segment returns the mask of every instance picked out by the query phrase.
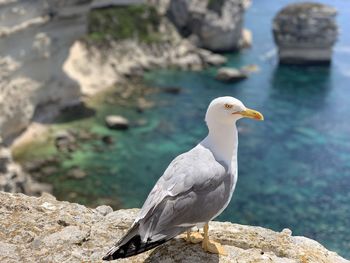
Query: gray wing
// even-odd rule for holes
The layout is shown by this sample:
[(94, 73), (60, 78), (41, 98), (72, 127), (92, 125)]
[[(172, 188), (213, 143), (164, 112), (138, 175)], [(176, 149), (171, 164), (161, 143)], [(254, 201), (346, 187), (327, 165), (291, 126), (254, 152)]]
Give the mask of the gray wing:
[(199, 145), (192, 150), (177, 157), (169, 166), (153, 188), (143, 206), (135, 223), (139, 223), (139, 232), (143, 240), (151, 239), (155, 240), (173, 237), (191, 227), (199, 223), (205, 223), (214, 217), (227, 201), (230, 190), (227, 169), (216, 160), (210, 150)]

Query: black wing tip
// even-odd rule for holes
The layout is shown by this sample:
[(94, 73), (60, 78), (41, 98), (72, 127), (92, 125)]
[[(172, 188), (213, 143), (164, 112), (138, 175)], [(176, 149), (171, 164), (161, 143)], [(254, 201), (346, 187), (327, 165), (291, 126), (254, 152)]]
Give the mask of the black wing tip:
[(118, 247), (114, 246), (113, 246), (102, 259), (102, 260), (106, 261), (110, 261), (120, 258), (120, 253), (118, 253), (120, 249)]
[(133, 256), (139, 254), (156, 247), (166, 242), (168, 240), (161, 240), (154, 242), (142, 242), (140, 236), (136, 234), (130, 241), (125, 244), (121, 246), (116, 246), (112, 247), (102, 259), (105, 261), (110, 261), (121, 258), (125, 258)]
[(109, 261), (114, 260), (113, 253), (112, 254), (110, 250), (102, 259), (104, 261)]
[(140, 250), (141, 246), (145, 245), (146, 244), (141, 241), (141, 239), (140, 235), (135, 235), (135, 236), (131, 238), (128, 242), (123, 245), (119, 246), (118, 244), (112, 247), (102, 259), (105, 261), (109, 261), (121, 258), (124, 258), (132, 256), (140, 253), (144, 251)]
[(127, 252), (123, 249), (125, 248), (120, 248), (116, 250), (113, 250), (113, 248), (101, 259), (104, 261), (110, 261), (122, 258), (125, 258), (136, 255), (142, 252), (135, 251), (130, 252), (132, 253), (125, 253)]
[(122, 256), (124, 255), (118, 252), (120, 251), (117, 251), (113, 252), (109, 252), (101, 259), (104, 261), (110, 261), (115, 260), (120, 258), (124, 258), (125, 256), (126, 255)]
[(104, 261), (109, 261), (113, 260), (113, 256), (109, 254), (105, 255), (102, 259)]

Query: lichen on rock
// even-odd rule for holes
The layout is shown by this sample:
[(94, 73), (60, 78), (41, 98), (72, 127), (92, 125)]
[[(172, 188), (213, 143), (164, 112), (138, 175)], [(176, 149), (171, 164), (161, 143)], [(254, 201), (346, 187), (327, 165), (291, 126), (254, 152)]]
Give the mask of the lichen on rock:
[[(135, 209), (113, 211), (109, 206), (102, 206), (92, 209), (78, 204), (58, 201), (51, 195), (45, 194), (39, 198), (31, 197), (21, 194), (0, 193), (0, 262), (102, 262), (101, 258), (112, 245), (127, 232), (139, 210)], [(277, 232), (260, 227), (239, 225), (226, 222), (210, 222), (210, 237), (221, 242), (228, 252), (228, 256), (221, 256), (205, 253), (202, 249), (200, 244), (189, 244), (179, 237), (159, 247), (131, 258), (121, 260), (117, 262), (192, 262), (277, 262), (294, 263), (298, 262), (319, 263), (345, 263), (349, 262), (335, 253), (328, 250), (315, 241), (304, 237), (291, 236), (291, 230), (285, 229), (281, 232)]]

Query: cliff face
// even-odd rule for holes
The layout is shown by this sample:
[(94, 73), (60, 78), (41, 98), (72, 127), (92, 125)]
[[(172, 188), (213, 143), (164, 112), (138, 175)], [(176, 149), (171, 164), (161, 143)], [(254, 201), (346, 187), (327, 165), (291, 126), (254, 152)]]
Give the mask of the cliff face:
[[(140, 75), (146, 69), (172, 66), (189, 70), (201, 70), (205, 65), (221, 64), (225, 62), (225, 58), (207, 51), (197, 49), (178, 35), (174, 27), (164, 16), (169, 1), (161, 0), (154, 0), (144, 1), (149, 5), (156, 5), (158, 14), (156, 21), (160, 20), (155, 37), (161, 39), (151, 44), (141, 44), (131, 37), (122, 41), (109, 41), (108, 48), (104, 46), (93, 45), (89, 47), (76, 40), (87, 34), (88, 16), (92, 7), (90, 0), (48, 0), (32, 1), (20, 0), (16, 1), (4, 0), (0, 2), (0, 135), (8, 144), (34, 120), (41, 121), (51, 119), (63, 108), (79, 102), (82, 93), (91, 95), (114, 84), (125, 76)], [(124, 17), (117, 18), (130, 21), (133, 17), (124, 12)], [(119, 32), (121, 28), (112, 28), (112, 32)], [(105, 1), (104, 5), (110, 5), (109, 1)]]
[[(82, 41), (78, 41), (72, 46), (69, 57), (64, 66), (64, 70), (79, 83), (83, 93), (91, 95), (118, 82), (122, 82), (133, 76), (142, 76), (144, 72), (151, 69), (173, 67), (185, 70), (200, 70), (209, 65), (225, 64), (226, 59), (219, 55), (213, 54), (209, 51), (200, 49), (181, 37), (174, 26), (164, 15), (168, 2), (163, 0), (149, 0), (142, 4), (132, 5), (119, 5), (106, 9), (93, 9), (89, 16), (88, 34)], [(103, 3), (97, 1), (92, 6)]]
[[(137, 209), (112, 211), (109, 206), (100, 206), (95, 209), (91, 209), (78, 204), (58, 201), (47, 193), (39, 198), (25, 196), (21, 194), (0, 193), (0, 262), (101, 262), (101, 258), (106, 252), (127, 230), (132, 223), (137, 213)], [(131, 258), (117, 262), (253, 262), (283, 262), (290, 263), (295, 262), (322, 263), (343, 263), (350, 262), (327, 250), (316, 241), (303, 237), (292, 236), (290, 230), (286, 229), (281, 232), (277, 232), (259, 227), (247, 226), (229, 223), (210, 222), (210, 236), (223, 243), (228, 252), (228, 256), (220, 256), (204, 253), (200, 245), (187, 244), (181, 238), (177, 238), (155, 249)]]
[(335, 17), (337, 12), (335, 8), (326, 5), (315, 3), (299, 3), (289, 5), (282, 9), (274, 18), (273, 27), (274, 38), (279, 50), (279, 58), (281, 63), (296, 64), (325, 63), (331, 62), (333, 44), (336, 42), (338, 32)]
[(214, 51), (228, 51), (238, 49), (245, 45), (243, 37), (243, 20), (245, 8), (249, 5), (250, 1), (242, 0), (219, 0), (215, 1), (209, 0), (204, 1), (200, 0), (179, 0), (177, 1), (171, 1), (170, 4), (168, 14), (171, 20), (175, 25), (183, 36), (192, 38), (195, 43), (199, 46)]
[(88, 9), (88, 1), (75, 0), (71, 1), (54, 0), (26, 1), (17, 1), (6, 0), (0, 2), (0, 113), (0, 135), (7, 141), (24, 129), (35, 114), (40, 120), (56, 113), (62, 107), (78, 98), (80, 93), (79, 86), (63, 72), (62, 66), (68, 55), (69, 48), (77, 38), (85, 33), (86, 21), (86, 16)]
[(51, 192), (51, 186), (45, 184), (39, 183), (34, 181), (31, 176), (24, 172), (19, 164), (17, 164), (12, 158), (11, 150), (5, 147), (1, 143), (1, 137), (0, 139), (0, 191), (4, 191), (14, 193), (19, 192), (24, 193), (30, 195), (40, 195), (43, 191), (47, 192)]
[(181, 39), (173, 30), (172, 24), (164, 23), (162, 25), (167, 25), (166, 29), (170, 32), (172, 31), (175, 35), (174, 39), (165, 42), (155, 43), (150, 46), (146, 45), (142, 45), (132, 40), (127, 40), (110, 43), (111, 47), (106, 50), (102, 50), (97, 47), (88, 47), (83, 41), (76, 41), (70, 51), (70, 55), (64, 65), (64, 69), (70, 77), (78, 82), (81, 88), (81, 92), (86, 95), (92, 95), (102, 90), (118, 83), (126, 81), (130, 77), (141, 77), (145, 71), (157, 68), (164, 68), (171, 67), (186, 70), (201, 70), (207, 66), (212, 65), (220, 65), (226, 63), (226, 58), (218, 54), (214, 54), (210, 51), (197, 48), (188, 41)]

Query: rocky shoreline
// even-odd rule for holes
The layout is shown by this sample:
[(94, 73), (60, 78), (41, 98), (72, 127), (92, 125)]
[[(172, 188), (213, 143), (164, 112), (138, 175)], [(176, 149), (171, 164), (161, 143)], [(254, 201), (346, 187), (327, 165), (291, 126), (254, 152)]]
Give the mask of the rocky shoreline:
[(13, 160), (11, 151), (7, 148), (2, 145), (0, 140), (0, 191), (3, 191), (12, 193), (16, 193), (20, 192), (29, 195), (40, 195), (44, 192), (51, 192), (52, 188), (49, 184), (39, 183), (33, 180), (32, 176), (25, 172), (20, 165)]
[(130, 40), (119, 42), (111, 42), (107, 50), (102, 50), (95, 46), (90, 46), (83, 41), (77, 41), (72, 47), (70, 51), (70, 55), (65, 63), (64, 68), (67, 73), (70, 77), (78, 82), (81, 88), (81, 92), (85, 95), (91, 96), (112, 86), (128, 82), (131, 77), (142, 77), (143, 73), (152, 69), (167, 68), (175, 68), (183, 70), (193, 70), (198, 71), (210, 66), (218, 66), (226, 63), (226, 58), (221, 55), (212, 53), (208, 50), (201, 49), (196, 47), (188, 41), (184, 40), (179, 37), (175, 42), (160, 43), (149, 46), (139, 44), (134, 41)]
[[(0, 193), (0, 219), (3, 226), (0, 230), (0, 262), (102, 262), (101, 258), (106, 252), (129, 228), (137, 214), (138, 210), (134, 209), (113, 211), (111, 207), (105, 205), (92, 209), (78, 204), (58, 201), (51, 195), (45, 194), (38, 198), (20, 194)], [(188, 244), (179, 237), (159, 247), (131, 258), (118, 261), (119, 262), (169, 262), (268, 262), (288, 263), (297, 262), (320, 263), (345, 263), (350, 262), (334, 252), (329, 251), (317, 242), (308, 238), (299, 236), (293, 236), (291, 230), (287, 229), (277, 232), (260, 227), (218, 222), (212, 221), (210, 225), (210, 237), (223, 243), (229, 256), (219, 256), (205, 253), (199, 245)]]
[[(38, 123), (32, 123), (26, 132), (16, 139), (11, 147), (13, 154), (22, 167), (25, 174), (30, 174), (32, 179), (42, 182), (53, 184), (53, 193), (61, 200), (67, 200), (73, 202), (79, 202), (93, 207), (104, 202), (110, 205), (115, 209), (120, 207), (120, 202), (107, 196), (91, 193), (87, 195), (84, 189), (77, 187), (62, 187), (59, 183), (76, 185), (79, 180), (90, 181), (94, 185), (99, 183), (91, 179), (90, 173), (78, 165), (70, 165), (71, 161), (84, 149), (96, 154), (108, 151), (115, 148), (119, 143), (120, 134), (111, 130), (137, 129), (148, 126), (149, 121), (143, 113), (150, 109), (161, 105), (162, 101), (157, 103), (148, 96), (163, 93), (175, 96), (183, 91), (180, 87), (159, 88), (146, 86), (141, 80), (135, 79), (117, 87), (113, 87), (92, 97), (87, 100), (88, 106), (96, 110), (96, 115), (86, 118), (73, 118), (74, 124), (69, 123), (72, 115), (76, 116), (76, 112), (72, 113), (67, 116), (61, 115), (59, 119), (61, 123), (45, 125)], [(122, 115), (101, 115), (101, 109), (115, 106), (130, 109), (137, 114), (131, 118), (126, 118)], [(97, 122), (99, 128), (95, 129)]]
[[(0, 136), (6, 146), (10, 146), (16, 138), (16, 145), (35, 137), (37, 125), (30, 125), (36, 122), (41, 125), (50, 122), (63, 111), (69, 108), (85, 107), (84, 98), (94, 95), (119, 83), (123, 85), (130, 82), (130, 77), (142, 76), (144, 72), (152, 69), (172, 67), (187, 70), (201, 70), (206, 67), (225, 64), (227, 58), (198, 47), (192, 42), (180, 35), (175, 27), (169, 20), (166, 15), (168, 9), (169, 1), (164, 0), (154, 1), (145, 1), (146, 5), (155, 6), (159, 15), (158, 20), (157, 34), (162, 37), (151, 43), (143, 43), (131, 38), (119, 40), (109, 40), (107, 46), (101, 46), (86, 39), (89, 17), (94, 5), (91, 1), (63, 1), (59, 0), (36, 2), (18, 1), (14, 2), (9, 0), (0, 2), (0, 27), (0, 51), (7, 57), (0, 57), (1, 78), (0, 83), (0, 109), (2, 113), (0, 117)], [(241, 0), (226, 0), (235, 5), (241, 5)], [(238, 24), (235, 29), (240, 32), (241, 28)], [(241, 10), (243, 16), (244, 9)]]
[[(108, 48), (93, 44), (84, 38), (87, 32), (87, 18), (91, 9), (91, 1), (64, 1), (60, 0), (35, 2), (5, 0), (0, 3), (0, 53), (9, 55), (0, 57), (0, 136), (4, 141), (0, 146), (0, 191), (24, 193), (30, 195), (40, 195), (44, 192), (51, 192), (53, 187), (34, 181), (44, 174), (52, 174), (55, 159), (48, 159), (22, 168), (13, 159), (9, 147), (18, 136), (22, 134), (22, 143), (30, 141), (46, 132), (45, 125), (61, 112), (78, 107), (86, 107), (85, 100), (112, 86), (128, 86), (135, 76), (141, 77), (148, 70), (171, 67), (184, 70), (201, 70), (207, 67), (226, 64), (226, 57), (212, 52), (239, 49), (251, 45), (251, 34), (242, 27), (244, 10), (249, 1), (234, 0), (220, 1), (222, 6), (211, 6), (210, 10), (199, 1), (176, 1), (189, 14), (184, 21), (189, 24), (177, 24), (176, 6), (169, 11), (165, 0), (150, 0), (146, 2), (157, 6), (162, 17), (158, 31), (167, 37), (153, 43), (141, 43), (133, 39), (113, 40), (108, 43)], [(134, 218), (136, 210), (123, 210), (112, 212), (111, 207), (101, 206), (93, 210), (80, 205), (56, 201), (51, 195), (43, 195), (40, 199), (19, 195), (0, 193), (1, 219), (8, 228), (0, 229), (0, 261), (11, 262), (35, 262), (39, 259), (44, 261), (59, 262), (66, 260), (71, 262), (98, 261), (109, 246), (123, 234)], [(302, 237), (292, 237), (289, 229), (279, 233), (256, 227), (241, 226), (228, 223), (213, 223), (213, 232), (216, 238), (225, 241), (230, 253), (228, 258), (216, 258), (211, 255), (210, 259), (216, 262), (248, 261), (295, 262), (349, 262), (334, 253), (328, 251), (316, 242)], [(136, 258), (136, 262), (162, 262), (170, 256), (176, 261), (201, 262), (209, 257), (198, 248), (189, 247), (180, 241), (176, 240), (171, 243)], [(90, 135), (55, 134), (55, 147), (64, 153), (74, 152), (76, 141)], [(219, 79), (226, 82), (241, 80), (248, 76), (249, 70), (222, 68)], [(66, 176), (79, 181), (87, 175), (77, 168), (69, 171)], [(152, 107), (152, 103), (141, 97), (136, 102), (139, 112)], [(213, 42), (217, 34), (203, 35), (203, 28), (228, 37), (218, 45)], [(284, 52), (283, 32), (276, 31), (276, 38), (281, 49), (280, 54), (282, 59)], [(109, 136), (96, 136), (94, 140), (112, 145), (113, 141)], [(133, 87), (119, 93), (121, 101), (135, 91)], [(330, 59), (331, 47), (326, 46), (326, 61)], [(168, 90), (172, 95), (182, 91), (176, 87)], [(124, 121), (123, 127), (134, 125)], [(197, 27), (188, 26), (193, 23), (197, 22)], [(327, 42), (334, 44), (334, 37)], [(185, 251), (180, 256), (178, 250)], [(21, 140), (16, 140), (20, 146)]]
[[(150, 1), (143, 5), (156, 5), (159, 13), (157, 29), (157, 38), (150, 43), (143, 43), (132, 38), (108, 41), (108, 47), (96, 45), (86, 40), (88, 25), (88, 18), (92, 9), (91, 1), (52, 1), (32, 2), (22, 1), (14, 2), (9, 0), (1, 2), (0, 14), (2, 18), (0, 22), (0, 52), (8, 56), (0, 57), (1, 81), (0, 111), (4, 114), (0, 115), (0, 135), (8, 145), (33, 121), (49, 121), (63, 109), (80, 103), (83, 95), (92, 95), (119, 82), (127, 81), (130, 76), (141, 75), (145, 71), (156, 68), (173, 67), (188, 70), (199, 70), (211, 65), (220, 65), (226, 62), (225, 57), (197, 47), (192, 43), (179, 34), (177, 30), (164, 14), (168, 1)], [(226, 1), (239, 4), (242, 0), (227, 0)], [(237, 30), (243, 30), (237, 24)]]

